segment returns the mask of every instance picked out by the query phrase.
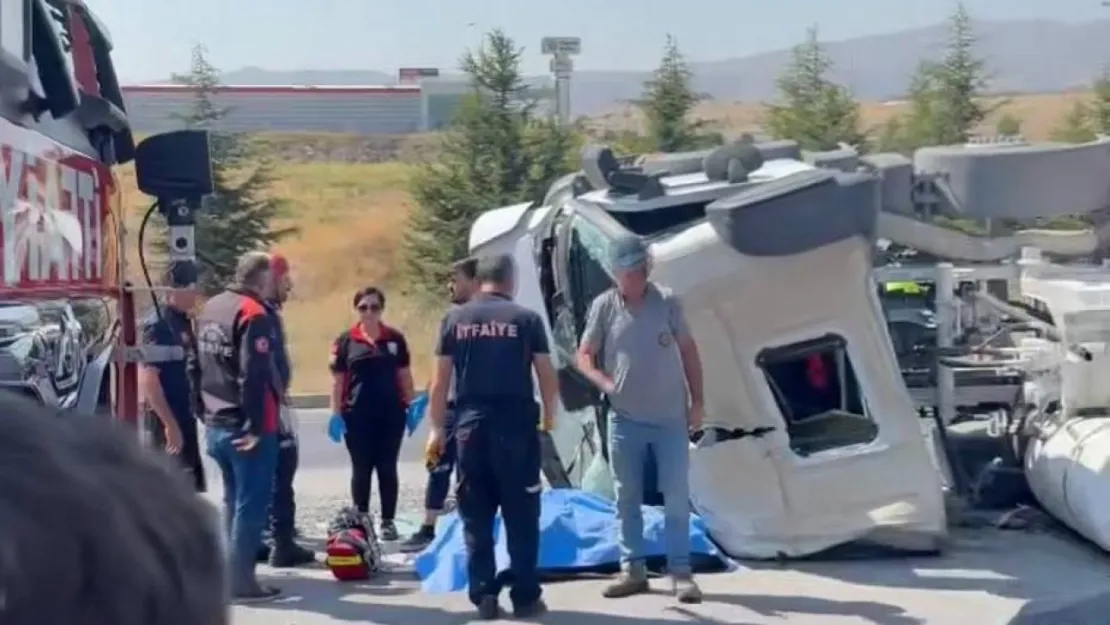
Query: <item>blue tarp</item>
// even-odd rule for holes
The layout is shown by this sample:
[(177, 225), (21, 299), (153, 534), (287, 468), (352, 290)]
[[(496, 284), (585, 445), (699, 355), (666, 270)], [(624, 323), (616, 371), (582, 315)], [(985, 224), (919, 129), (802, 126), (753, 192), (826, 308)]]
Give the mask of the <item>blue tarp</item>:
[[(546, 576), (565, 576), (577, 573), (616, 571), (619, 565), (618, 523), (614, 504), (594, 494), (572, 489), (550, 489), (541, 494), (541, 537), (539, 567)], [(466, 554), (462, 523), (457, 514), (453, 512), (439, 520), (437, 537), (413, 562), (424, 592), (437, 593), (460, 591), (467, 587)], [(725, 558), (710, 540), (700, 516), (692, 515), (690, 525), (692, 559), (695, 571), (724, 570), (734, 568), (735, 564)], [(656, 508), (643, 507), (644, 535), (649, 566), (659, 567), (664, 551), (663, 535), (664, 523), (662, 511)], [(508, 560), (501, 518), (495, 519), (496, 555), (498, 570), (507, 569)]]

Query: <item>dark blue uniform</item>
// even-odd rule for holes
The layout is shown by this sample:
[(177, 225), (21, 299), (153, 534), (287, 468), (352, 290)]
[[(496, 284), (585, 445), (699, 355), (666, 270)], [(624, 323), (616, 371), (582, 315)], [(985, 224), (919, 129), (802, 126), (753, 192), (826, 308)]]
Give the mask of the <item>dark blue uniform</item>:
[(540, 415), (532, 379), (533, 356), (550, 351), (544, 326), (540, 316), (499, 294), (480, 294), (466, 304), (448, 313), (442, 324), (436, 355), (452, 358), (456, 388), (456, 445), (458, 468), (458, 510), (464, 524), (468, 553), (469, 596), (477, 606), (484, 596), (499, 594), (500, 586), (495, 569), (494, 542), (494, 519), (500, 507), (510, 561), (511, 598), (514, 606), (528, 606), (539, 599), (541, 592), (537, 570), (541, 481), (541, 452), (538, 431)]
[[(182, 434), (183, 446), (177, 457), (191, 478), (197, 492), (205, 492), (206, 482), (200, 452), (196, 419), (199, 414), (200, 371), (197, 359), (196, 340), (191, 322), (186, 314), (168, 306), (162, 308), (162, 315), (158, 316), (158, 311), (153, 311), (140, 323), (142, 344), (153, 346), (180, 347), (185, 351), (185, 360), (152, 363), (148, 365), (157, 369), (164, 396)], [(162, 423), (149, 407), (145, 407), (145, 417), (153, 442), (162, 449), (166, 443)]]
[[(292, 543), (295, 536), (295, 517), (296, 513), (294, 481), (299, 461), (299, 455), (295, 436), (290, 424), (284, 424), (279, 433), (279, 452), (273, 499), (270, 517), (270, 531), (275, 544), (283, 544), (287, 546)], [(267, 302), (267, 306), (272, 316), (275, 330), (272, 361), (277, 379), (277, 384), (284, 394), (288, 392), (291, 381), (291, 365), (286, 346), (286, 338), (280, 311), (280, 304), (273, 302)]]

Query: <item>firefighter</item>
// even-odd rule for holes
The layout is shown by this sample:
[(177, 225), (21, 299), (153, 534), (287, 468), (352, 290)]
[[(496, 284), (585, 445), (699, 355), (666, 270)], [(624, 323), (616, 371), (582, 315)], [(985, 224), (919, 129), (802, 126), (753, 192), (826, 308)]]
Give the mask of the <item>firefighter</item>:
[(228, 522), (231, 589), (233, 598), (240, 601), (270, 600), (280, 594), (280, 589), (260, 585), (255, 574), (255, 563), (273, 494), (278, 451), (279, 405), (282, 389), (277, 387), (274, 372), (273, 352), (278, 339), (273, 318), (265, 304), (265, 298), (272, 297), (274, 288), (269, 255), (259, 252), (244, 254), (237, 264), (234, 285), (206, 302), (197, 320), (197, 330), (206, 434), (207, 451), (219, 467), (224, 483), (224, 500)]
[[(442, 322), (434, 376), (429, 395), (429, 418), (432, 424), (426, 451), (433, 461), (443, 454), (447, 440), (445, 429), (449, 385), (453, 374), (456, 387), (456, 426), (455, 441), (459, 471), (458, 510), (464, 526), (468, 555), (469, 596), (482, 619), (498, 619), (501, 580), (509, 580), (514, 617), (525, 618), (546, 612), (537, 570), (541, 482), (541, 453), (538, 426), (549, 430), (556, 406), (557, 379), (551, 363), (545, 325), (540, 315), (511, 301), (515, 280), (512, 258), (502, 255), (478, 260), (475, 273), (480, 290), (469, 302), (449, 312)], [(499, 508), (502, 516), (511, 568), (505, 576), (495, 574), (494, 521)], [(543, 404), (543, 419), (536, 404), (532, 373), (533, 367), (539, 382)]]
[(398, 470), (400, 452), (407, 424), (407, 409), (414, 396), (409, 349), (405, 335), (382, 322), (386, 301), (384, 292), (375, 287), (367, 287), (355, 293), (352, 302), (359, 316), (359, 321), (337, 337), (332, 346), (329, 365), (333, 376), (331, 399), (332, 416), (328, 429), (333, 440), (344, 439), (351, 462), (351, 494), (354, 506), (362, 514), (369, 515), (371, 483), (376, 472), (381, 506), (380, 536), (383, 541), (397, 541), (399, 537), (395, 522), (400, 486)]
[[(445, 415), (444, 428), (448, 442), (438, 461), (428, 467), (429, 474), (425, 495), (425, 517), (422, 526), (401, 545), (401, 552), (416, 552), (425, 548), (435, 538), (435, 523), (444, 508), (450, 488), (451, 477), (456, 461), (455, 446), (449, 443), (454, 439), (455, 409), (455, 386), (453, 378), (448, 393), (448, 401)], [(448, 288), (452, 301), (452, 310), (468, 301), (476, 289), (475, 276), (476, 258), (468, 258), (454, 264)]]
[[(182, 358), (142, 364), (139, 368), (139, 385), (143, 400), (145, 422), (152, 442), (179, 460), (195, 490), (200, 493), (206, 491), (206, 481), (200, 451), (196, 416), (195, 394), (198, 390), (196, 342), (191, 316), (198, 295), (194, 285), (170, 289), (155, 308), (140, 323), (141, 342), (147, 347), (178, 347), (183, 351)], [(175, 282), (172, 271), (167, 273), (164, 286), (171, 287)]]
[(271, 254), (270, 265), (274, 288), (273, 297), (266, 302), (274, 321), (276, 340), (273, 350), (273, 362), (283, 400), (280, 408), (281, 426), (279, 433), (279, 449), (273, 499), (269, 518), (270, 544), (259, 551), (260, 559), (268, 559), (271, 566), (282, 568), (301, 566), (315, 561), (314, 551), (296, 544), (297, 531), (295, 526), (296, 510), (294, 483), (299, 457), (296, 416), (288, 401), (288, 391), (291, 379), (291, 367), (283, 325), (280, 313), (292, 290), (292, 282), (289, 264), (286, 258), (278, 254)]

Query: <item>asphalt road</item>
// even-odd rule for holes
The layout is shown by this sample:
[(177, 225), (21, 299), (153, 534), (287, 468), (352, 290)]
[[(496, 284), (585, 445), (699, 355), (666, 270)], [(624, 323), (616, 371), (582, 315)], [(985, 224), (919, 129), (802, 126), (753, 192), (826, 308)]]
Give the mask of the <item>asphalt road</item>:
[[(326, 434), (330, 412), (324, 409), (298, 409), (299, 422), (300, 460), (295, 484), (298, 524), (308, 534), (319, 535), (337, 510), (350, 504), (349, 487), (349, 461), (345, 445), (331, 441)], [(427, 436), (427, 426), (423, 425), (411, 436), (407, 437), (403, 444), (399, 464), (400, 489), (397, 522), (402, 533), (413, 531), (418, 527), (424, 510), (424, 497), (427, 475), (423, 460), (423, 446)], [(210, 491), (208, 497), (216, 503), (223, 492), (218, 470), (211, 460), (205, 459)], [(376, 480), (372, 489), (372, 505), (375, 516), (380, 519), (378, 489)]]
[[(299, 420), (300, 452), (300, 466), (302, 470), (342, 468), (349, 466), (346, 449), (342, 443), (334, 443), (325, 435), (330, 413), (327, 409), (299, 409), (297, 413)], [(401, 464), (411, 463), (423, 464), (423, 445), (427, 436), (427, 425), (423, 424), (414, 434), (406, 439), (401, 452)]]

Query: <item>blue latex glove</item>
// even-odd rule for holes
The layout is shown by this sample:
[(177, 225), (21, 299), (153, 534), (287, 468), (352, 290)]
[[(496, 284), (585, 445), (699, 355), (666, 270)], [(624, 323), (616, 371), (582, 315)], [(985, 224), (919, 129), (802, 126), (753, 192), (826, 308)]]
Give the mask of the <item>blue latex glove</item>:
[(330, 418), (327, 424), (327, 436), (335, 443), (341, 443), (346, 433), (346, 425), (341, 415), (337, 414), (333, 414)]
[(422, 391), (415, 396), (409, 406), (407, 412), (406, 426), (408, 435), (411, 436), (419, 426), (425, 415), (428, 403), (428, 395), (426, 391)]

